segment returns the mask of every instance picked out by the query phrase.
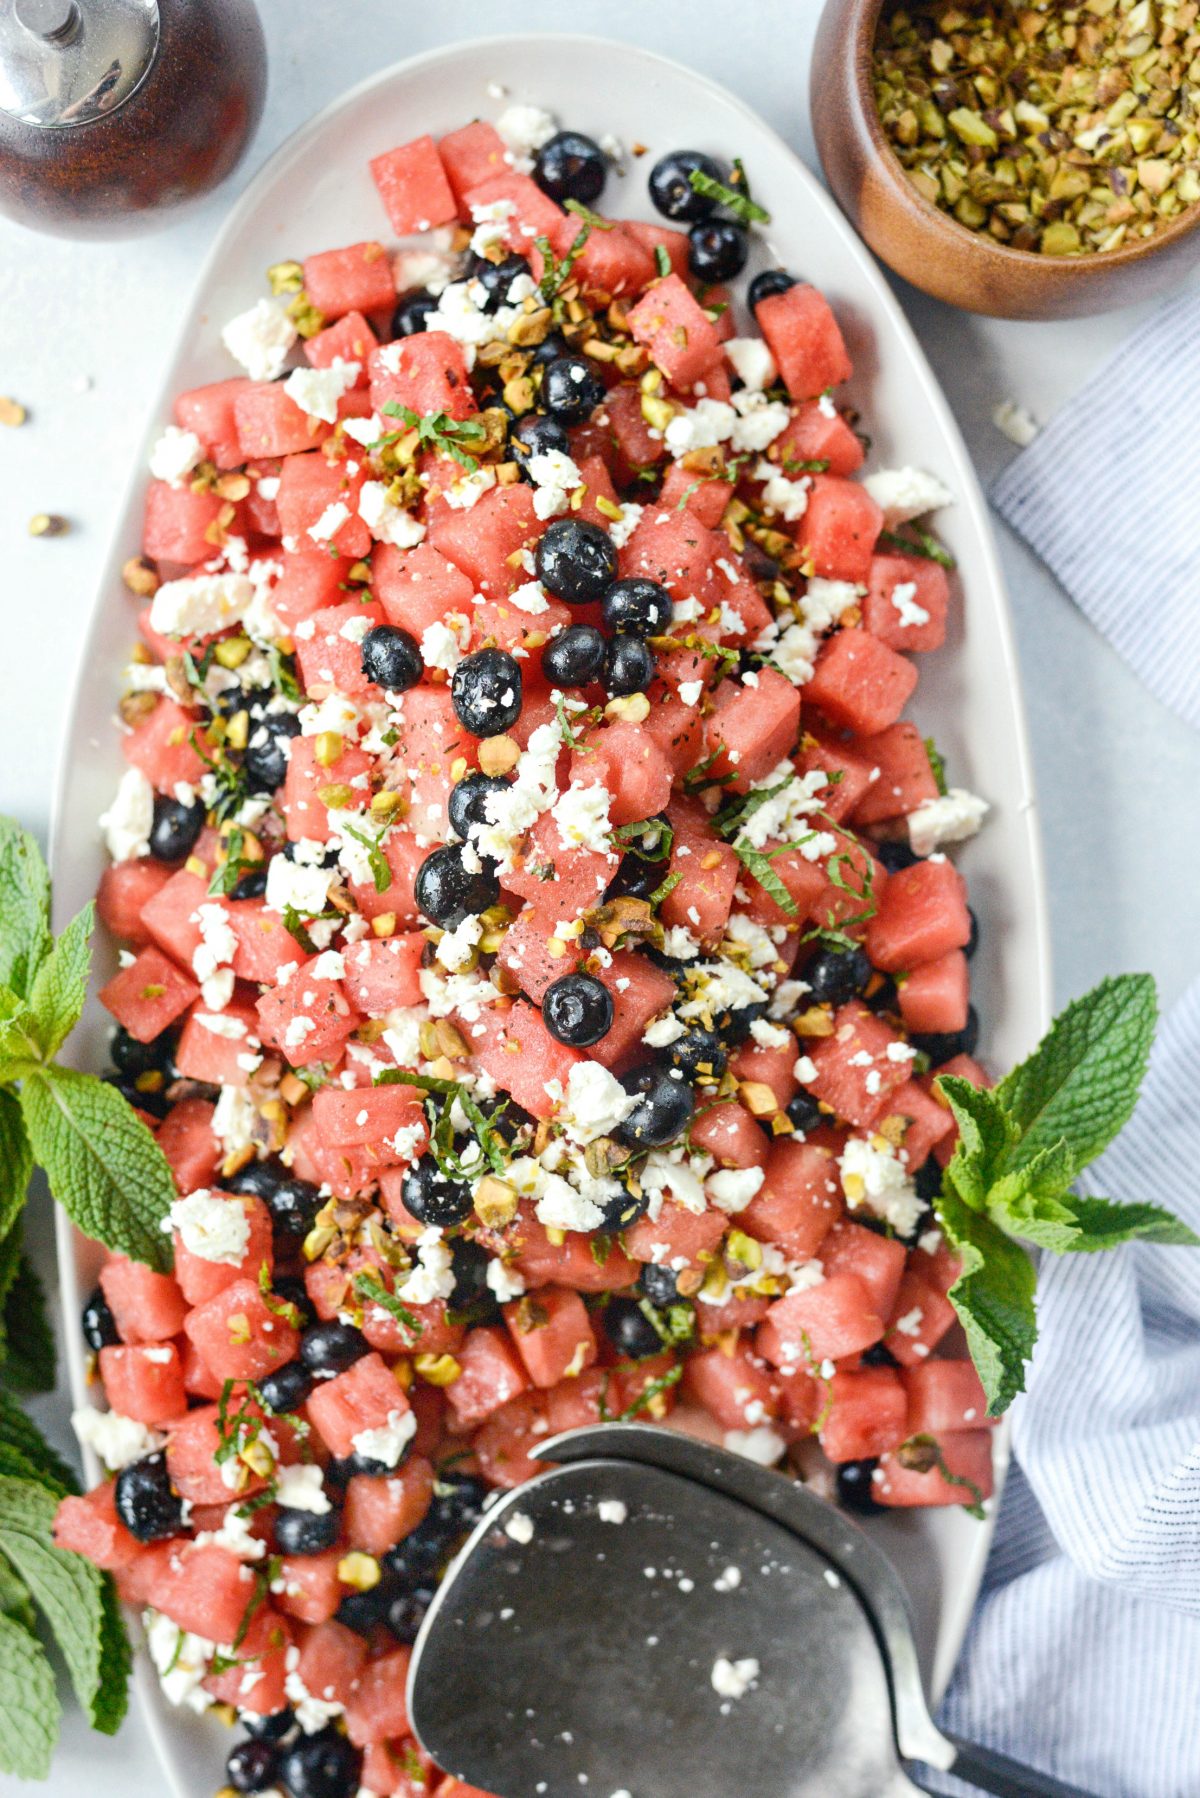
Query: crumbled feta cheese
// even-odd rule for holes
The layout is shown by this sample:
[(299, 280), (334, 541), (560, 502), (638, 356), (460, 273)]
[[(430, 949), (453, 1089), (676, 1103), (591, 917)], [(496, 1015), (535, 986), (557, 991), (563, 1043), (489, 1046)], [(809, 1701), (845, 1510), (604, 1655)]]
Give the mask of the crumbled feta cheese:
[(684, 704), (690, 707), (696, 706), (699, 702), (704, 690), (704, 681), (699, 679), (681, 683), (678, 689), (679, 697)]
[(666, 1047), (677, 1041), (686, 1034), (685, 1026), (673, 1015), (669, 1013), (653, 1021), (643, 1033), (642, 1041), (651, 1047), (657, 1048)]
[(542, 613), (549, 609), (550, 602), (540, 581), (533, 579), (516, 588), (508, 597), (506, 603), (516, 607), (522, 611), (534, 615)]
[(452, 1266), (452, 1251), (437, 1227), (424, 1229), (416, 1239), (417, 1262), (396, 1287), (396, 1296), (405, 1304), (422, 1305), (449, 1298), (454, 1290), (455, 1278)]
[(785, 1048), (794, 1040), (788, 1031), (764, 1019), (754, 1019), (751, 1025), (751, 1037), (758, 1046), (766, 1048)]
[(218, 1195), (206, 1189), (200, 1189), (173, 1202), (160, 1226), (165, 1233), (178, 1232), (184, 1247), (193, 1255), (209, 1263), (238, 1266), (245, 1257), (250, 1235), (249, 1219), (245, 1207), (236, 1196)]
[(731, 441), (734, 451), (740, 453), (763, 451), (786, 429), (791, 420), (790, 408), (784, 402), (768, 400), (762, 392), (743, 389), (733, 395), (732, 404), (738, 416), (731, 434)]
[(612, 1132), (628, 1117), (636, 1102), (609, 1070), (597, 1062), (586, 1061), (572, 1065), (568, 1078), (563, 1106), (557, 1120), (573, 1140), (585, 1144)]
[(663, 953), (673, 960), (692, 960), (700, 953), (700, 945), (698, 941), (685, 926), (674, 926), (667, 929), (664, 934)]
[(883, 1137), (875, 1136), (869, 1140), (863, 1137), (849, 1137), (838, 1163), (844, 1193), (851, 1211), (861, 1205), (890, 1224), (902, 1235), (910, 1234), (925, 1208), (903, 1164), (892, 1145)]
[(222, 331), (222, 343), (234, 358), (255, 381), (272, 381), (282, 373), (288, 354), (298, 337), (296, 325), (288, 313), (286, 300), (274, 298), (261, 298), (253, 307), (229, 321)]
[(246, 575), (227, 572), (184, 577), (162, 584), (155, 593), (150, 610), (150, 627), (160, 634), (172, 636), (210, 636), (240, 622), (255, 596), (254, 584)]
[(734, 337), (727, 340), (723, 347), (739, 378), (747, 389), (758, 391), (769, 387), (776, 377), (777, 371), (775, 360), (765, 340), (759, 337)]
[(147, 1608), (142, 1616), (147, 1649), (158, 1674), (162, 1692), (169, 1704), (201, 1712), (209, 1708), (215, 1701), (202, 1685), (217, 1644), (182, 1629), (166, 1616)]
[(728, 1214), (735, 1215), (747, 1206), (763, 1185), (765, 1174), (763, 1168), (728, 1168), (717, 1170), (709, 1174), (705, 1183), (707, 1192), (714, 1205)]
[(990, 807), (986, 801), (964, 789), (953, 786), (946, 794), (922, 802), (907, 818), (911, 848), (919, 856), (929, 856), (942, 844), (967, 840), (978, 832)]
[(522, 1546), (530, 1543), (534, 1536), (534, 1525), (528, 1515), (520, 1511), (513, 1511), (506, 1520), (504, 1526), (505, 1533), (510, 1539)]
[(204, 458), (203, 446), (195, 433), (172, 424), (167, 426), (156, 441), (149, 459), (149, 470), (154, 478), (176, 488), (182, 486), (185, 477), (193, 471)]
[(887, 527), (891, 528), (953, 503), (954, 494), (935, 476), (911, 466), (898, 469), (882, 470), (866, 477), (863, 484), (869, 495), (883, 511)]
[(294, 404), (308, 416), (330, 424), (336, 423), (338, 415), (338, 401), (357, 381), (361, 367), (359, 363), (335, 357), (327, 367), (297, 368), (284, 381), (284, 391)]
[(154, 811), (154, 791), (149, 781), (140, 769), (130, 766), (122, 776), (111, 804), (99, 820), (109, 854), (115, 862), (122, 862), (148, 854)]
[(535, 488), (534, 509), (537, 517), (544, 520), (558, 516), (568, 510), (571, 493), (583, 485), (583, 477), (577, 465), (570, 455), (555, 449), (529, 455), (526, 464), (526, 470)]
[(509, 153), (506, 159), (520, 172), (527, 173), (533, 168), (533, 154), (554, 135), (558, 127), (554, 116), (542, 108), (534, 105), (515, 103), (505, 108), (496, 122), (496, 130), (506, 145)]
[(426, 668), (437, 668), (451, 674), (466, 652), (470, 637), (470, 621), (461, 614), (450, 612), (443, 621), (436, 621), (427, 626), (421, 637), (421, 655)]
[(819, 633), (828, 630), (848, 608), (858, 603), (859, 591), (853, 583), (812, 576), (807, 580), (805, 593), (801, 602), (806, 623)]
[(1012, 400), (1005, 400), (996, 405), (992, 414), (992, 422), (1010, 441), (1020, 447), (1027, 447), (1037, 437), (1040, 428), (1036, 420), (1026, 407)]
[(277, 1468), (275, 1498), (279, 1505), (292, 1510), (304, 1511), (317, 1515), (327, 1515), (331, 1509), (331, 1502), (324, 1490), (324, 1473), (316, 1464), (300, 1464)]
[(110, 1472), (116, 1472), (162, 1447), (167, 1438), (142, 1423), (114, 1411), (101, 1411), (91, 1406), (84, 1406), (72, 1412), (71, 1419), (72, 1428), (80, 1444), (90, 1447)]
[(615, 547), (622, 548), (627, 544), (643, 515), (645, 507), (631, 501), (625, 501), (621, 507), (621, 519), (609, 521), (608, 527), (609, 535)]
[(426, 526), (410, 512), (392, 503), (388, 496), (387, 486), (381, 481), (366, 481), (361, 490), (358, 507), (359, 516), (366, 522), (374, 539), (401, 548), (410, 548), (421, 542), (426, 534)]
[(469, 964), (484, 931), (483, 918), (477, 914), (471, 914), (464, 918), (456, 928), (444, 932), (436, 947), (436, 955), (439, 962), (453, 972), (458, 972)]
[(497, 479), (495, 469), (484, 464), (471, 473), (465, 473), (444, 490), (443, 495), (446, 504), (453, 509), (471, 510), (484, 494), (496, 486)]
[(351, 518), (350, 508), (343, 501), (335, 501), (326, 506), (317, 520), (307, 528), (307, 534), (316, 544), (323, 545), (330, 543), (337, 533)]
[(597, 1515), (600, 1521), (613, 1525), (623, 1525), (628, 1519), (628, 1507), (624, 1502), (618, 1499), (601, 1499), (597, 1505)]
[(488, 1288), (499, 1303), (505, 1303), (520, 1297), (526, 1290), (526, 1282), (516, 1268), (507, 1266), (499, 1257), (492, 1257), (488, 1263), (485, 1277)]
[(294, 1647), (287, 1651), (289, 1662), (285, 1676), (285, 1692), (301, 1728), (306, 1735), (315, 1734), (345, 1712), (342, 1702), (313, 1695), (305, 1685), (296, 1667), (291, 1664), (291, 1657), (299, 1658), (299, 1649)]
[(897, 612), (900, 626), (905, 628), (927, 624), (930, 619), (930, 613), (916, 601), (917, 586), (915, 582), (897, 583), (892, 589), (890, 596), (891, 603)]
[(763, 463), (758, 466), (769, 471), (763, 478), (764, 482), (762, 496), (764, 504), (788, 523), (795, 522), (807, 512), (811, 480), (807, 475), (792, 479), (778, 472), (768, 463)]
[[(540, 1195), (535, 1202), (535, 1210), (539, 1221), (547, 1228), (590, 1234), (600, 1228), (604, 1221), (604, 1211), (597, 1202), (557, 1174), (546, 1173), (542, 1182)], [(577, 1066), (594, 1066), (599, 1064), (588, 1063)]]
[(817, 638), (811, 629), (799, 623), (790, 623), (770, 650), (769, 657), (772, 666), (795, 686), (804, 686), (812, 678), (817, 650)]
[(225, 908), (219, 903), (207, 902), (201, 904), (192, 916), (200, 931), (201, 941), (193, 953), (192, 963), (194, 972), (199, 980), (205, 981), (221, 967), (232, 963), (237, 951), (237, 940), (230, 926)]
[(513, 780), (503, 790), (487, 794), (484, 805), (487, 823), (471, 830), (478, 853), (494, 858), (501, 874), (512, 869), (521, 837), (557, 799), (556, 771), (561, 744), (561, 729), (555, 722), (536, 726), (515, 768)]
[(676, 414), (669, 422), (663, 435), (666, 446), (671, 455), (677, 459), (695, 450), (712, 447), (731, 439), (739, 418), (732, 405), (725, 402), (703, 398), (694, 407)]
[(329, 889), (338, 877), (338, 869), (298, 863), (279, 854), (272, 857), (268, 865), (264, 901), (267, 908), (281, 914), (289, 907), (303, 917), (316, 917), (325, 910)]
[(391, 1468), (398, 1466), (409, 1442), (416, 1433), (417, 1421), (412, 1409), (389, 1412), (385, 1425), (357, 1432), (351, 1439), (353, 1449), (359, 1454)]
[(733, 1662), (723, 1655), (715, 1661), (710, 1679), (714, 1690), (722, 1697), (733, 1700), (741, 1699), (755, 1686), (761, 1670), (759, 1661), (751, 1656)]
[(553, 806), (551, 814), (558, 829), (559, 839), (563, 848), (582, 847), (602, 854), (611, 850), (609, 808), (611, 795), (603, 782), (593, 782), (586, 785), (573, 781)]
[[(259, 1117), (254, 1101), (245, 1089), (235, 1086), (223, 1086), (211, 1119), (211, 1129), (227, 1155), (239, 1152), (247, 1148), (256, 1148)], [(256, 1068), (261, 1061), (261, 1055), (250, 1058)], [(231, 1018), (230, 1023), (238, 1022)]]

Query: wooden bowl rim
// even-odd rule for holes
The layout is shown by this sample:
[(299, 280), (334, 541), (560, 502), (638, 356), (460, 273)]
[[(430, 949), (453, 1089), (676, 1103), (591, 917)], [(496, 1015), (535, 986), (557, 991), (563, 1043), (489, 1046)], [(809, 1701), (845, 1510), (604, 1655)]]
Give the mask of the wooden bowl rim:
[(1043, 277), (1047, 285), (1062, 286), (1073, 280), (1103, 279), (1105, 272), (1133, 267), (1172, 247), (1200, 226), (1200, 201), (1192, 202), (1181, 214), (1148, 239), (1087, 255), (1051, 255), (1011, 248), (965, 226), (924, 197), (907, 176), (882, 125), (874, 95), (872, 75), (874, 42), (878, 20), (888, 0), (850, 0), (853, 38), (853, 79), (867, 135), (879, 158), (884, 177), (903, 204), (915, 227), (936, 238), (952, 254), (972, 254), (1000, 275), (1018, 268), (1029, 278)]

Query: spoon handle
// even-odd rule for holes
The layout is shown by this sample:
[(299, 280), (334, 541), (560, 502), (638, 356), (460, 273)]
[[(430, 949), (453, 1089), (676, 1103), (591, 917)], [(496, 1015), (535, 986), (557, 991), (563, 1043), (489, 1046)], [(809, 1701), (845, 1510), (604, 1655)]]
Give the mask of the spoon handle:
[(1000, 1798), (1095, 1798), (1079, 1787), (1067, 1784), (1046, 1773), (1026, 1766), (992, 1749), (968, 1742), (944, 1732), (957, 1751), (951, 1771), (957, 1777), (971, 1780), (983, 1790)]

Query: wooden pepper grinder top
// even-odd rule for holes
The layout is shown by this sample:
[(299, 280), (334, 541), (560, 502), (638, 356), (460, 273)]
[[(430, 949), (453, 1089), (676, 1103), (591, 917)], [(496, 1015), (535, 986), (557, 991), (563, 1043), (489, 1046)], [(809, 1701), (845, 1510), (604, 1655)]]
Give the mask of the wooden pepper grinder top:
[(34, 228), (68, 236), (122, 236), (154, 224), (158, 211), (207, 192), (231, 172), (259, 121), (265, 92), (266, 58), (262, 27), (252, 0), (0, 0), (0, 210)]

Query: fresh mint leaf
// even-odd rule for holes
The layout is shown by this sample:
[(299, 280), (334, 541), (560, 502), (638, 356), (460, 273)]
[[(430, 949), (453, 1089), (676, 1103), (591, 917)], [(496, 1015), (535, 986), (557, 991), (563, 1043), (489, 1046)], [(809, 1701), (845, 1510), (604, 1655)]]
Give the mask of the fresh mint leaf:
[[(745, 839), (738, 838), (732, 845), (736, 854), (749, 873), (787, 915), (793, 917), (797, 915), (797, 904), (772, 864), (772, 854), (752, 847)], [(781, 849), (794, 847), (790, 845), (780, 845)]]
[(96, 1691), (87, 1707), (91, 1728), (102, 1734), (115, 1735), (124, 1719), (128, 1706), (128, 1689), (132, 1666), (131, 1651), (113, 1581), (105, 1576), (101, 1590), (101, 1612), (99, 1632), (99, 1679)]
[[(475, 473), (479, 466), (478, 460), (467, 452), (464, 445), (468, 443), (484, 443), (487, 435), (486, 425), (477, 418), (454, 420), (442, 412), (423, 415), (396, 401), (387, 401), (382, 408), (383, 414), (400, 419), (408, 430), (416, 430), (421, 445), (457, 461), (467, 473)], [(403, 432), (388, 434), (369, 446), (373, 451), (399, 440)]]
[(670, 275), (673, 270), (669, 253), (664, 245), (660, 243), (655, 245), (654, 252), (657, 273), (660, 278), (664, 278)]
[(948, 791), (944, 759), (933, 737), (928, 737), (923, 740), (932, 774), (939, 794), (945, 796)]
[(34, 1477), (59, 1497), (69, 1494), (78, 1494), (79, 1488), (74, 1472), (43, 1439), (33, 1422), (4, 1391), (0, 1389), (0, 1450), (9, 1450), (19, 1455), (34, 1471)]
[(28, 1065), (40, 1059), (40, 1046), (35, 1030), (33, 1014), (27, 1002), (10, 988), (0, 986), (0, 1082), (11, 1082), (20, 1079)]
[(0, 818), (0, 986), (10, 987), (20, 997), (27, 997), (37, 969), (50, 946), (50, 884), (47, 870), (35, 839), (12, 819)]
[(947, 1295), (965, 1330), (971, 1356), (984, 1386), (989, 1417), (1001, 1415), (1024, 1386), (1024, 1368), (1034, 1349), (1037, 1333), (1034, 1293), (1037, 1274), (1022, 1246), (1011, 1241), (991, 1220), (968, 1207), (953, 1191), (945, 1188), (936, 1203), (937, 1216), (951, 1246), (961, 1257), (962, 1271)]
[(90, 1714), (101, 1688), (105, 1576), (81, 1556), (54, 1547), (52, 1537), (57, 1500), (54, 1494), (26, 1480), (0, 1477), (0, 1551), (15, 1569), (53, 1632), (81, 1706)]
[(1148, 1062), (1157, 1018), (1155, 987), (1151, 976), (1131, 974), (1105, 979), (1087, 994), (1068, 1005), (1034, 1052), (993, 1089), (993, 1095), (1015, 1127), (1015, 1141), (1006, 1159), (1005, 1171), (1016, 1171), (1061, 1139), (1068, 1146), (1072, 1177), (1106, 1148), (1131, 1116)]
[(386, 893), (393, 882), (393, 874), (386, 857), (380, 846), (380, 839), (372, 838), (348, 825), (342, 825), (343, 833), (360, 843), (366, 850), (373, 883), (377, 894)]
[(1181, 1246), (1200, 1246), (1200, 1237), (1168, 1210), (1147, 1202), (1124, 1203), (1097, 1197), (1081, 1197), (1072, 1195), (1071, 1202), (1078, 1234), (1070, 1246), (1072, 1252), (1095, 1252), (1111, 1248), (1136, 1239), (1162, 1244)]
[[(31, 1632), (36, 1629), (36, 1614), (26, 1586), (7, 1564), (0, 1560), (0, 1614), (18, 1623)], [(0, 1460), (0, 1471), (5, 1471), (2, 1458)]]
[(421, 1336), (424, 1326), (420, 1319), (387, 1289), (379, 1276), (372, 1271), (364, 1270), (354, 1276), (353, 1287), (356, 1295), (365, 1302), (378, 1306), (415, 1336)]
[(567, 198), (563, 203), (564, 209), (579, 217), (593, 230), (608, 232), (615, 228), (616, 221), (606, 219), (575, 198)]
[(23, 1208), (33, 1170), (33, 1155), (21, 1116), (19, 1101), (14, 1094), (0, 1090), (0, 1241), (7, 1236)]
[(1003, 1110), (989, 1089), (976, 1087), (962, 1077), (940, 1076), (936, 1084), (946, 1100), (959, 1127), (959, 1140), (947, 1171), (947, 1178), (965, 1202), (975, 1210), (985, 1210), (988, 1187), (998, 1174), (1012, 1140), (1012, 1132)]
[(36, 1636), (9, 1616), (0, 1616), (0, 1772), (27, 1779), (45, 1779), (49, 1772), (52, 1753), (57, 1740), (61, 1712), (52, 1668)]
[(83, 1011), (91, 962), (90, 941), (95, 919), (95, 902), (90, 900), (53, 942), (38, 969), (30, 991), (30, 1009), (33, 1016), (33, 1027), (45, 1058), (52, 1059), (77, 1023)]
[(36, 1161), (45, 1171), (54, 1196), (84, 1233), (107, 1247), (164, 1272), (171, 1267), (170, 1237), (159, 1228), (177, 1194), (170, 1167), (147, 1127), (117, 1091), (94, 1076), (52, 1065), (35, 1071), (24, 1080), (21, 1095), (22, 1112)]
[(26, 1393), (44, 1393), (53, 1389), (56, 1373), (56, 1353), (54, 1336), (46, 1314), (45, 1292), (38, 1274), (26, 1255), (19, 1257), (17, 1274), (4, 1302), (3, 1319), (5, 1346), (2, 1367), (4, 1381), (11, 1389)]
[(771, 215), (762, 206), (750, 199), (747, 193), (738, 191), (713, 178), (700, 169), (693, 169), (689, 175), (689, 182), (694, 191), (719, 203), (743, 223), (761, 222), (770, 223)]

